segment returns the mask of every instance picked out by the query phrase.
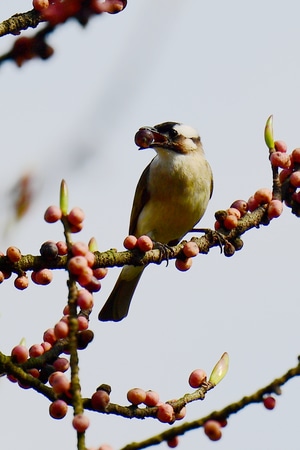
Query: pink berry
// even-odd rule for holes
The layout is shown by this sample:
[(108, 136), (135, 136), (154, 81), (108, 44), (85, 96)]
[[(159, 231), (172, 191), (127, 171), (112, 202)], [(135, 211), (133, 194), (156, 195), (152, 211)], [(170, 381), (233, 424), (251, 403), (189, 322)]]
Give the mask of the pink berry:
[(275, 408), (276, 404), (276, 399), (273, 397), (272, 396), (268, 396), (263, 399), (263, 403), (266, 409), (271, 410)]
[(271, 219), (279, 217), (282, 213), (283, 209), (283, 205), (281, 201), (275, 199), (271, 201), (268, 206), (268, 218)]
[(188, 258), (190, 257), (194, 257), (198, 255), (199, 253), (199, 249), (198, 245), (194, 242), (190, 241), (191, 242), (188, 242), (184, 245), (183, 250), (184, 255)]
[(222, 436), (222, 434), (219, 421), (213, 420), (208, 420), (204, 425), (204, 430), (205, 434), (209, 437), (210, 440), (215, 441), (219, 440)]
[(254, 195), (254, 198), (259, 205), (269, 203), (272, 199), (272, 193), (270, 189), (266, 188), (262, 188), (258, 190), (257, 190)]
[(237, 219), (236, 215), (230, 214), (228, 214), (226, 218), (225, 218), (223, 223), (224, 227), (228, 230), (231, 230), (237, 227), (238, 223), (238, 217)]
[(87, 318), (82, 315), (79, 315), (77, 321), (78, 319), (78, 331), (82, 331), (88, 329), (89, 325), (89, 322)]
[(57, 340), (55, 335), (54, 330), (52, 327), (44, 332), (43, 339), (46, 342), (50, 343), (52, 346), (56, 341)]
[(89, 250), (85, 256), (86, 260), (87, 258), (87, 262), (89, 267), (93, 267), (95, 263), (95, 257), (94, 253), (93, 253), (90, 251)]
[(62, 256), (66, 255), (68, 252), (68, 248), (66, 242), (62, 241), (58, 241), (57, 243), (56, 241), (56, 245), (58, 250), (58, 254)]
[(151, 390), (147, 390), (149, 391), (146, 391), (146, 397), (144, 401), (144, 403), (145, 405), (150, 407), (155, 406), (159, 403), (159, 396), (157, 392)]
[(49, 351), (52, 347), (52, 344), (49, 342), (42, 342), (41, 345), (44, 349), (44, 353), (45, 352)]
[(248, 200), (248, 208), (250, 212), (251, 212), (258, 208), (259, 204), (255, 198), (253, 197), (255, 196), (251, 196)]
[(94, 277), (93, 272), (93, 271), (90, 267), (86, 266), (88, 267), (83, 268), (79, 274), (78, 273), (77, 279), (78, 283), (83, 287), (84, 287), (90, 283), (91, 283)]
[(37, 357), (42, 355), (45, 351), (42, 345), (40, 344), (33, 344), (29, 349), (29, 356), (32, 357)]
[(76, 227), (80, 225), (84, 220), (85, 216), (83, 211), (82, 209), (78, 207), (74, 207), (69, 213), (67, 217), (70, 224), (75, 226)]
[(46, 8), (49, 7), (49, 1), (47, 0), (34, 0), (32, 1), (33, 7), (36, 11), (41, 11)]
[(82, 433), (88, 428), (90, 423), (89, 419), (86, 415), (82, 414), (76, 414), (73, 419), (72, 424), (74, 428), (77, 432)]
[(279, 175), (279, 179), (282, 184), (292, 173), (292, 169), (284, 169), (280, 171)]
[(91, 309), (92, 308), (94, 303), (93, 299), (93, 295), (86, 289), (81, 289), (78, 291), (77, 298), (77, 304), (81, 310)]
[(189, 379), (189, 383), (192, 388), (198, 388), (206, 381), (207, 377), (207, 376), (206, 372), (202, 369), (196, 369), (190, 374)]
[(242, 200), (236, 200), (236, 201), (232, 203), (230, 208), (234, 208), (238, 210), (240, 213), (242, 218), (247, 212), (248, 210), (248, 203), (246, 201)]
[(10, 261), (14, 263), (18, 262), (21, 258), (21, 256), (22, 256), (20, 251), (17, 247), (13, 246), (9, 246), (6, 251), (6, 255)]
[(98, 269), (94, 269), (93, 272), (94, 277), (99, 280), (104, 279), (108, 272), (108, 269), (106, 268), (96, 268)]
[(65, 321), (61, 321), (57, 323), (54, 328), (55, 335), (57, 339), (63, 339), (67, 337), (69, 333), (69, 328), (68, 323), (65, 322)]
[(167, 441), (167, 445), (171, 448), (174, 448), (178, 446), (179, 442), (179, 437), (177, 436), (175, 436)]
[(71, 258), (68, 263), (68, 268), (71, 273), (75, 275), (79, 275), (83, 273), (84, 269), (86, 269), (88, 268), (88, 264), (86, 258), (83, 256), (75, 256)]
[(233, 215), (237, 217), (237, 219), (240, 219), (241, 217), (241, 213), (238, 208), (233, 207), (229, 207), (231, 208), (227, 209), (227, 215)]
[(274, 142), (275, 150), (278, 152), (286, 153), (287, 151), (287, 145), (284, 141), (278, 140)]
[(137, 388), (131, 388), (127, 393), (127, 398), (129, 402), (135, 405), (138, 405), (145, 402), (146, 397), (146, 393), (143, 389)]
[(69, 359), (67, 359), (63, 357), (59, 357), (53, 362), (53, 366), (56, 371), (62, 372), (66, 372), (69, 368), (70, 364), (68, 360)]
[(143, 235), (144, 236), (140, 236), (137, 240), (137, 246), (142, 252), (146, 252), (152, 250), (153, 248), (153, 242), (149, 236)]
[(28, 348), (21, 344), (14, 347), (11, 352), (11, 356), (13, 361), (20, 364), (23, 363), (28, 360), (29, 353)]
[(61, 372), (57, 371), (52, 373), (49, 377), (49, 383), (52, 387), (54, 392), (57, 394), (65, 394), (69, 392), (70, 388), (70, 382), (66, 376)]
[(278, 167), (285, 168), (285, 169), (290, 167), (291, 165), (291, 160), (290, 155), (278, 151), (273, 153), (272, 153), (270, 157), (270, 161), (273, 166)]
[(123, 243), (124, 247), (129, 250), (131, 250), (136, 247), (137, 243), (137, 238), (135, 236), (131, 235), (130, 235), (126, 237)]
[(300, 171), (297, 171), (293, 172), (290, 176), (290, 180), (289, 180), (292, 185), (297, 188), (298, 187), (300, 187)]
[(82, 242), (77, 242), (73, 244), (71, 250), (73, 255), (76, 256), (84, 256), (88, 253), (89, 249), (88, 250), (88, 245)]
[(297, 148), (293, 150), (291, 157), (293, 162), (298, 163), (300, 163), (300, 148)]
[(182, 260), (178, 259), (175, 260), (175, 267), (180, 271), (186, 271), (190, 269), (192, 265), (192, 258), (187, 258), (186, 260)]
[[(90, 281), (86, 284), (84, 284), (84, 287), (91, 292), (98, 292), (101, 288), (101, 284), (99, 280), (98, 280), (93, 276)], [(80, 282), (80, 279), (77, 280)]]
[(32, 272), (31, 276), (32, 280), (35, 284), (42, 285), (48, 285), (53, 279), (53, 275), (52, 270), (44, 268), (46, 269), (42, 269), (36, 272)]
[(175, 419), (178, 420), (182, 420), (186, 415), (186, 407), (183, 407), (179, 412), (175, 413)]
[(14, 281), (14, 285), (17, 289), (22, 290), (26, 289), (28, 287), (29, 283), (28, 277), (25, 275), (21, 275), (23, 276), (18, 276)]
[(110, 397), (108, 393), (104, 390), (100, 389), (93, 394), (91, 398), (92, 407), (96, 410), (98, 411), (102, 411), (105, 410), (108, 405), (110, 401)]
[(49, 413), (52, 418), (57, 419), (62, 419), (67, 414), (68, 406), (66, 402), (62, 400), (58, 399), (51, 403), (49, 407)]
[(54, 223), (61, 219), (62, 215), (61, 209), (57, 206), (51, 206), (46, 209), (44, 216), (44, 220), (48, 223)]
[(175, 416), (173, 407), (169, 404), (167, 403), (163, 403), (158, 406), (157, 415), (158, 420), (164, 423), (169, 423), (174, 421)]

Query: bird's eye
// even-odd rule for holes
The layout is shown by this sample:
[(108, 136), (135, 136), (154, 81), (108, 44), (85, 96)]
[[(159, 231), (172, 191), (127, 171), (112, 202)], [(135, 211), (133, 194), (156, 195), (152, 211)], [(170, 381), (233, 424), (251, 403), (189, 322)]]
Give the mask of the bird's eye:
[(178, 132), (173, 128), (169, 131), (169, 134), (170, 138), (174, 139), (174, 138), (178, 136)]

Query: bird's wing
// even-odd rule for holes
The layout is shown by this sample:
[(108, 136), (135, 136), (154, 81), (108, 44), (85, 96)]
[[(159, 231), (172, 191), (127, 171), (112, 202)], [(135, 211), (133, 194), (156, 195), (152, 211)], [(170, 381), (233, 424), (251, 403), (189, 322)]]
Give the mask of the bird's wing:
[(137, 185), (134, 198), (133, 203), (130, 220), (129, 230), (129, 234), (135, 235), (136, 231), (137, 224), (139, 216), (143, 208), (150, 198), (150, 194), (147, 188), (150, 169), (151, 161), (145, 169), (142, 174)]

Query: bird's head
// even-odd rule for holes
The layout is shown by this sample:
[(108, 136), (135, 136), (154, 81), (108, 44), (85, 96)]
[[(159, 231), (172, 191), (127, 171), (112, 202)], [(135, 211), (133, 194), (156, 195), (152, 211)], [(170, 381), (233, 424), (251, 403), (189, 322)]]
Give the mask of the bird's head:
[(202, 150), (200, 137), (196, 130), (190, 126), (175, 122), (165, 122), (151, 127), (141, 127), (135, 136), (135, 144), (140, 147), (140, 149), (150, 148), (159, 149), (157, 148), (167, 149), (181, 154), (185, 154), (193, 151)]

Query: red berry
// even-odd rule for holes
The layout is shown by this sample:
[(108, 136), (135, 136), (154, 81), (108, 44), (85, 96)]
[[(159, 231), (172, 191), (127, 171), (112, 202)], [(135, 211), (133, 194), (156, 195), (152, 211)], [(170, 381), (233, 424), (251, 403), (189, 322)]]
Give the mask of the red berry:
[(158, 406), (157, 415), (158, 420), (164, 423), (169, 423), (174, 421), (175, 416), (173, 407), (169, 404), (167, 403), (163, 403)]
[(226, 218), (225, 218), (223, 223), (224, 227), (228, 230), (231, 230), (237, 227), (238, 221), (238, 217), (237, 219), (236, 215), (230, 214), (228, 214)]
[(104, 390), (100, 389), (93, 394), (91, 398), (91, 402), (94, 409), (98, 411), (102, 411), (105, 410), (108, 405), (110, 401), (110, 397), (108, 393)]
[(192, 258), (187, 258), (186, 260), (182, 260), (178, 259), (175, 260), (175, 267), (180, 271), (186, 271), (190, 269), (192, 265)]
[(45, 351), (42, 345), (40, 344), (33, 344), (29, 349), (29, 356), (32, 357), (37, 357), (43, 354)]
[(300, 163), (300, 148), (297, 148), (293, 150), (291, 157), (293, 162), (298, 163)]
[(286, 153), (287, 151), (287, 144), (283, 141), (279, 140), (274, 142), (275, 149), (277, 152), (281, 152)]
[(142, 128), (136, 133), (135, 138), (135, 144), (141, 148), (148, 148), (154, 141), (154, 136), (152, 131), (146, 128)]
[(83, 433), (88, 428), (90, 423), (89, 419), (86, 415), (82, 414), (76, 414), (73, 419), (72, 424), (76, 431), (80, 432), (78, 433)]
[(149, 407), (156, 406), (159, 402), (159, 396), (157, 392), (151, 390), (147, 390), (149, 391), (146, 391), (146, 397), (144, 401), (144, 404), (147, 406), (151, 406)]
[(34, 10), (41, 11), (49, 6), (49, 0), (34, 0), (32, 2)]
[(70, 224), (76, 226), (74, 227), (80, 226), (80, 224), (84, 221), (85, 215), (82, 209), (78, 207), (74, 207), (69, 213), (67, 217), (68, 220)]
[(290, 176), (290, 180), (289, 180), (292, 185), (297, 188), (298, 187), (300, 187), (300, 171), (297, 171), (293, 172)]
[(283, 205), (281, 201), (275, 199), (271, 201), (268, 206), (268, 218), (271, 219), (279, 217), (282, 213), (283, 209)]
[(50, 416), (55, 419), (62, 419), (66, 414), (68, 409), (68, 405), (62, 400), (59, 399), (50, 404), (49, 409)]
[(137, 238), (135, 236), (131, 235), (130, 235), (126, 237), (123, 243), (124, 247), (129, 250), (131, 250), (136, 247), (137, 243)]
[(145, 402), (146, 397), (146, 393), (143, 389), (137, 388), (132, 388), (134, 389), (130, 389), (127, 393), (127, 398), (129, 402), (135, 405), (137, 405)]
[(257, 190), (254, 195), (254, 198), (259, 205), (269, 203), (272, 199), (272, 193), (270, 189), (266, 188), (262, 188), (258, 190)]
[(13, 246), (9, 246), (6, 252), (6, 255), (10, 261), (14, 263), (18, 262), (21, 258), (21, 256), (22, 256), (20, 251), (17, 247)]
[(49, 206), (45, 212), (44, 216), (44, 220), (48, 223), (54, 223), (61, 219), (62, 215), (62, 213), (61, 209), (57, 206)]
[(248, 203), (246, 201), (242, 200), (237, 200), (231, 204), (231, 208), (234, 208), (240, 211), (241, 217), (245, 215), (247, 213), (248, 209)]
[(167, 441), (167, 445), (171, 448), (174, 448), (178, 446), (179, 442), (179, 437), (177, 436), (175, 436)]
[(149, 236), (143, 235), (144, 236), (140, 236), (137, 240), (137, 246), (142, 252), (146, 252), (152, 250), (153, 248), (153, 242)]
[(276, 404), (276, 399), (273, 397), (272, 396), (268, 396), (263, 399), (263, 403), (266, 409), (271, 410), (275, 408)]
[(219, 440), (222, 436), (222, 434), (219, 421), (213, 420), (208, 420), (204, 425), (204, 430), (205, 434), (209, 437), (210, 440), (215, 441)]
[(28, 348), (21, 344), (14, 347), (11, 352), (11, 356), (14, 362), (19, 363), (19, 364), (23, 363), (28, 360), (29, 353)]
[(189, 379), (189, 383), (192, 388), (198, 388), (206, 381), (207, 377), (207, 376), (206, 372), (202, 369), (196, 369), (190, 374)]
[(284, 168), (286, 169), (290, 167), (291, 165), (291, 160), (290, 155), (286, 154), (288, 153), (277, 152), (279, 151), (272, 153), (270, 157), (270, 161), (273, 166), (278, 167)]
[(188, 258), (197, 256), (199, 253), (199, 249), (198, 245), (194, 242), (190, 241), (191, 242), (188, 242), (184, 245), (183, 250), (184, 255)]
[(24, 275), (17, 277), (14, 281), (14, 285), (17, 289), (22, 290), (26, 289), (28, 287), (29, 283), (29, 281), (26, 275)]

